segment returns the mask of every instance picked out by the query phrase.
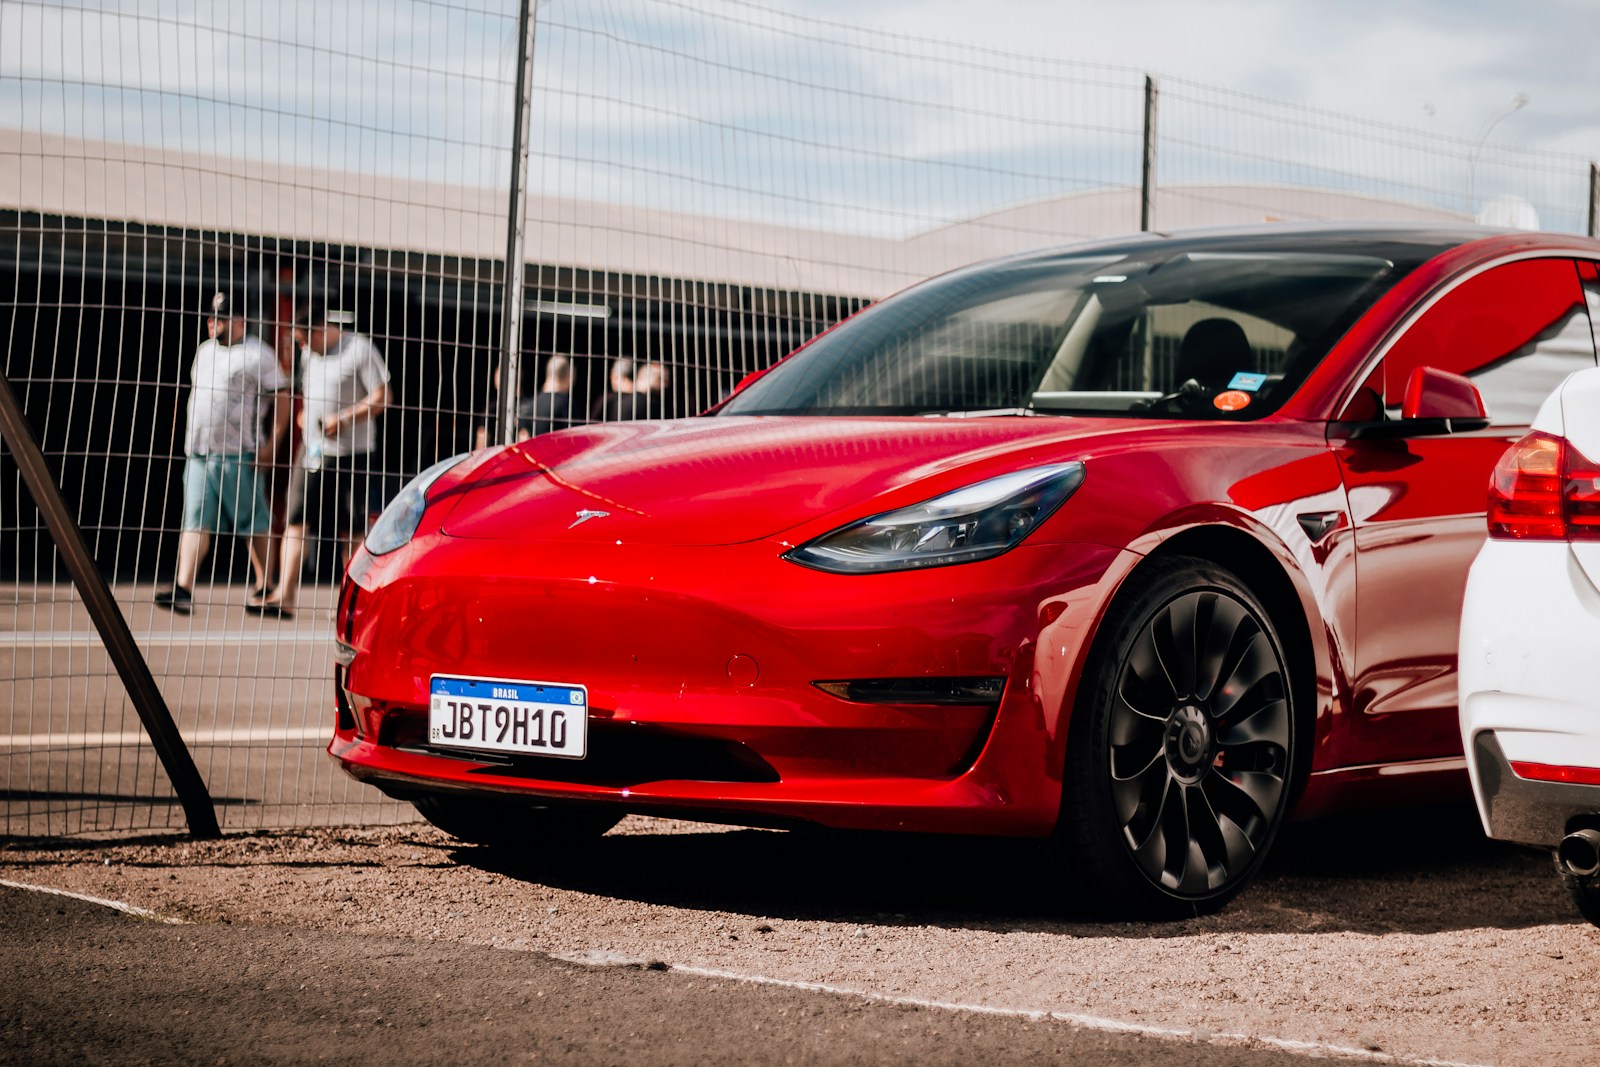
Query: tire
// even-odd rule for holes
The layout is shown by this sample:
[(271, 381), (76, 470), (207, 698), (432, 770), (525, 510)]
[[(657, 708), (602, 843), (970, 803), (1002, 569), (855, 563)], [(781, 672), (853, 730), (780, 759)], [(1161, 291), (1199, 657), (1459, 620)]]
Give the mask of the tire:
[(1284, 818), (1291, 797), (1299, 733), (1287, 658), (1269, 615), (1251, 590), (1232, 573), (1213, 563), (1189, 556), (1150, 561), (1128, 580), (1112, 605), (1090, 654), (1069, 730), (1057, 846), (1064, 849), (1076, 895), (1098, 910), (1128, 918), (1175, 918), (1217, 911), (1256, 873)]
[(1600, 878), (1580, 878), (1563, 874), (1563, 879), (1580, 914), (1593, 925), (1600, 927)]
[(554, 845), (569, 847), (601, 837), (620, 821), (624, 813), (601, 807), (560, 806), (546, 807), (495, 798), (436, 795), (412, 799), (412, 804), (429, 823), (464, 842), (497, 849), (532, 849)]

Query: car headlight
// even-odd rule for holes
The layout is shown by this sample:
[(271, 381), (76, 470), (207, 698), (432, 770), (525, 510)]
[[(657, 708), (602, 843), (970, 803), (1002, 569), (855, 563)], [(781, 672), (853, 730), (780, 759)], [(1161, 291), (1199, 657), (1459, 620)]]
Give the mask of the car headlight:
[(784, 554), (784, 558), (807, 567), (840, 574), (874, 573), (951, 565), (992, 558), (1016, 546), (1061, 505), (1084, 481), (1085, 465), (1077, 461), (1024, 470), (979, 482), (917, 504), (864, 519), (833, 531)]
[(472, 453), (462, 453), (443, 460), (429, 467), (413, 478), (385, 508), (365, 539), (364, 546), (371, 555), (382, 555), (393, 551), (409, 543), (416, 531), (427, 507), (427, 491), (439, 477)]

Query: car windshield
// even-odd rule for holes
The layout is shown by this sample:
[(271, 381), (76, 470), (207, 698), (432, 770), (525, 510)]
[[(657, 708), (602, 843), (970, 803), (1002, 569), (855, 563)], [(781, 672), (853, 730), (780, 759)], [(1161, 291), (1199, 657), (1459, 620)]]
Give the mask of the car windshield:
[(1089, 414), (1105, 416), (1226, 419), (1255, 419), (1280, 407), (1351, 324), (1396, 277), (1393, 262), (1376, 256), (1282, 252), (1187, 252), (1166, 255), (1081, 254), (1003, 261), (941, 276), (873, 306), (815, 341), (740, 392), (718, 410), (719, 415), (812, 415)]

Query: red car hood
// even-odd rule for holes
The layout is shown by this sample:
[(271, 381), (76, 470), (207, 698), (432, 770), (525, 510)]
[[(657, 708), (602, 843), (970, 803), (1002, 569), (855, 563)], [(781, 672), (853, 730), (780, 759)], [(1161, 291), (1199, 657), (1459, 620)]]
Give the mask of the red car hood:
[[(709, 417), (661, 422), (631, 422), (591, 426), (529, 439), (488, 463), (474, 481), (446, 494), (443, 532), (454, 537), (529, 540), (603, 541), (687, 545), (733, 544), (779, 534), (805, 521), (859, 507), (892, 490), (973, 465), (975, 479), (1031, 463), (1057, 462), (1080, 454), (1059, 446), (1105, 433), (1127, 432), (1140, 424), (1122, 420), (1059, 418), (911, 418)], [(929, 496), (963, 483), (930, 486)]]

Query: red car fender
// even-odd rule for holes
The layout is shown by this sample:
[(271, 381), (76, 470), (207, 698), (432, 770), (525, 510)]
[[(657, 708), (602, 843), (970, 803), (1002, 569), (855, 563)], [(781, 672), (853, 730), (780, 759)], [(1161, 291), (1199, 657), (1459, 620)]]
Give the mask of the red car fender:
[[(1311, 665), (1311, 680), (1300, 677), (1299, 701), (1311, 692), (1313, 729), (1310, 748), (1301, 748), (1301, 772), (1319, 769), (1350, 697), (1349, 635), (1339, 621), (1340, 609), (1324, 595), (1332, 579), (1313, 553), (1311, 574), (1275, 529), (1251, 511), (1218, 503), (1188, 505), (1164, 517), (1129, 544), (1105, 572), (1092, 616), (1068, 621), (1067, 626), (1086, 627), (1091, 636), (1070, 668), (1063, 687), (1063, 722), (1068, 722), (1096, 639), (1105, 627), (1124, 584), (1145, 561), (1155, 555), (1191, 555), (1215, 559), (1232, 569), (1264, 599), (1290, 655)], [(1349, 552), (1349, 525), (1341, 524), (1327, 535)], [(1059, 752), (1052, 752), (1053, 763), (1064, 761), (1066, 728), (1062, 728)], [(1264, 581), (1259, 569), (1268, 559), (1275, 569)], [(1304, 624), (1311, 618), (1324, 620), (1321, 628)]]

